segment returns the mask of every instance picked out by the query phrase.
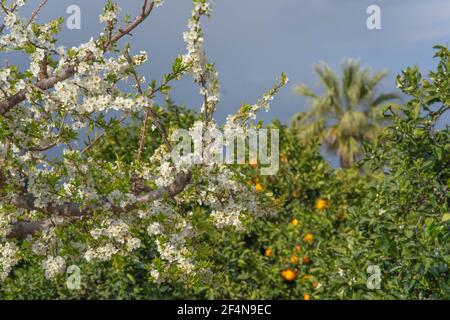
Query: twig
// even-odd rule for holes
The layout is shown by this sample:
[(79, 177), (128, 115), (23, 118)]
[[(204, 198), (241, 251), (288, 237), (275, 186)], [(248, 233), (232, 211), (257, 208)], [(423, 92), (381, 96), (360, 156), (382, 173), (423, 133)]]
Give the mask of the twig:
[[(0, 4), (2, 8), (6, 15), (7, 13), (8, 15), (8, 10), (3, 4), (2, 2), (1, 4)], [(1, 35), (5, 28), (5, 25), (3, 24), (1, 25), (0, 26), (0, 35)], [(11, 12), (12, 13), (17, 9), (17, 5), (15, 4), (11, 9), (10, 13)]]
[[(84, 148), (81, 152), (83, 154), (90, 150), (97, 142), (107, 134), (107, 129), (112, 125), (106, 127), (102, 133), (97, 136), (91, 143)], [(122, 117), (117, 121), (120, 123), (121, 123), (126, 120), (126, 117)]]
[(45, 5), (47, 4), (48, 0), (44, 0), (38, 7), (38, 8), (34, 10), (29, 20), (26, 25), (27, 28), (33, 21), (34, 21), (36, 17)]
[[(141, 132), (139, 144), (136, 156), (138, 162), (141, 158), (145, 145), (145, 138), (147, 134), (148, 130), (149, 122), (149, 118), (152, 117), (157, 127), (160, 132), (164, 142), (168, 149), (172, 152), (172, 146), (169, 140), (168, 140), (166, 131), (163, 125), (159, 116), (152, 108), (152, 106), (147, 106), (145, 110), (144, 118), (142, 127)], [(140, 96), (145, 96), (136, 70), (132, 66), (131, 73), (136, 83), (136, 88)], [(157, 88), (153, 90), (148, 96), (150, 98), (158, 91), (164, 86), (162, 85)], [(130, 64), (132, 63), (132, 59), (127, 50), (125, 56)]]
[(208, 99), (207, 88), (207, 84), (204, 76), (202, 74), (201, 78), (201, 82), (200, 83), (205, 92), (203, 95), (204, 105), (204, 117), (205, 129), (203, 130), (206, 130), (209, 121), (208, 108)]

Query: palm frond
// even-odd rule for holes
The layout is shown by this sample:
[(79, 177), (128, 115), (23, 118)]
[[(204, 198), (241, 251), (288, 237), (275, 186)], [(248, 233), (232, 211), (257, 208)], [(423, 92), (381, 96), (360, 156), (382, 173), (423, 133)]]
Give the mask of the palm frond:
[(315, 93), (304, 85), (297, 86), (294, 90), (297, 94), (311, 98), (311, 111), (297, 114), (293, 121), (293, 125), (298, 131), (301, 138), (307, 141), (321, 141), (330, 152), (336, 152), (339, 156), (343, 167), (351, 166), (362, 153), (362, 144), (376, 139), (383, 125), (389, 122), (389, 117), (384, 115), (384, 110), (387, 103), (399, 98), (396, 93), (387, 93), (375, 94), (377, 87), (386, 76), (386, 71), (372, 73), (371, 68), (362, 68), (358, 60), (347, 59), (342, 64), (342, 71), (341, 80), (324, 62), (314, 67), (324, 91), (321, 95)]
[(294, 92), (299, 95), (302, 96), (308, 97), (315, 98), (317, 97), (316, 93), (309, 88), (305, 85), (303, 84), (302, 84), (295, 86), (293, 89)]
[(371, 107), (377, 107), (381, 105), (383, 105), (394, 100), (396, 100), (400, 98), (400, 95), (396, 93), (392, 92), (388, 93), (384, 93), (380, 94), (374, 98), (371, 104)]

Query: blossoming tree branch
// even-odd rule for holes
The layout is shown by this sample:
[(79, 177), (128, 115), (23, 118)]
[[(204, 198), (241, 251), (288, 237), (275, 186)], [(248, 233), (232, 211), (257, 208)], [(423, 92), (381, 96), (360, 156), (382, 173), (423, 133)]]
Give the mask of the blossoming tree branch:
[[(143, 1), (141, 9), (134, 19), (119, 20), (120, 7), (109, 0), (99, 16), (105, 30), (97, 37), (70, 49), (61, 46), (56, 38), (64, 21), (60, 18), (43, 24), (37, 23), (36, 18), (48, 1), (43, 1), (27, 19), (18, 15), (26, 0), (9, 1), (1, 0), (4, 22), (0, 26), (0, 50), (3, 56), (0, 72), (0, 279), (5, 279), (19, 261), (26, 255), (39, 256), (47, 278), (51, 279), (64, 272), (67, 265), (81, 259), (89, 261), (107, 261), (119, 256), (125, 256), (139, 249), (144, 239), (153, 241), (159, 255), (151, 261), (151, 276), (157, 282), (172, 274), (197, 277), (208, 270), (197, 260), (196, 239), (203, 234), (208, 223), (219, 228), (230, 226), (240, 229), (246, 217), (256, 217), (269, 213), (258, 205), (258, 198), (254, 191), (244, 183), (242, 177), (225, 164), (183, 160), (174, 162), (171, 156), (173, 147), (170, 135), (176, 128), (164, 127), (153, 99), (169, 93), (172, 83), (189, 74), (200, 89), (202, 119), (191, 130), (202, 127), (201, 144), (209, 132), (219, 128), (213, 117), (219, 102), (218, 74), (203, 49), (204, 40), (201, 19), (212, 14), (209, 0), (194, 0), (192, 15), (188, 23), (188, 29), (183, 36), (188, 51), (178, 56), (163, 79), (148, 82), (137, 68), (148, 60), (144, 50), (135, 55), (131, 45), (121, 43), (139, 28), (163, 4), (163, 0)], [(139, 144), (135, 151), (135, 159), (130, 164), (120, 160), (109, 162), (98, 158), (92, 151), (113, 124), (123, 124), (135, 114), (142, 114)], [(254, 104), (243, 104), (238, 112), (229, 116), (222, 129), (248, 130), (257, 112), (269, 108), (269, 103), (288, 79), (283, 74), (279, 82)], [(150, 158), (143, 158), (148, 130), (157, 130), (164, 142)], [(9, 64), (7, 56), (18, 52), (26, 54), (31, 61), (28, 67)], [(209, 215), (204, 219), (197, 207), (203, 207)], [(49, 157), (52, 151), (63, 153), (60, 157)]]

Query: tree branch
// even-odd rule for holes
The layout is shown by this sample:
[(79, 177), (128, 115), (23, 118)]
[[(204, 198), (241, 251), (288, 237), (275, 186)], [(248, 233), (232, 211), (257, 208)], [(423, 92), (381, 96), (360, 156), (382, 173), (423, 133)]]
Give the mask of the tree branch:
[[(141, 24), (150, 14), (154, 7), (154, 2), (153, 2), (145, 8), (142, 13), (138, 16), (123, 29), (119, 29), (119, 31), (112, 35), (110, 43), (105, 50), (110, 49), (114, 43), (118, 42), (123, 37), (128, 34)], [(60, 75), (39, 80), (35, 85), (38, 88), (42, 90), (47, 90), (53, 88), (58, 83), (67, 80), (77, 73), (77, 69), (76, 65), (70, 65), (63, 70)], [(4, 115), (15, 106), (26, 100), (27, 89), (23, 89), (15, 94), (6, 98), (0, 102), (0, 115)], [(94, 60), (94, 56), (92, 54), (88, 54), (81, 62), (89, 62)]]
[[(169, 151), (172, 151), (172, 146), (169, 140), (168, 140), (166, 131), (159, 116), (152, 108), (152, 106), (147, 106), (144, 111), (144, 118), (140, 136), (139, 144), (138, 149), (136, 153), (136, 159), (139, 161), (141, 158), (145, 145), (145, 139), (148, 131), (149, 121), (150, 116), (156, 125), (161, 134), (163, 140)], [(137, 91), (140, 96), (144, 97), (144, 92), (142, 88), (138, 73), (133, 66), (130, 71), (136, 84)], [(132, 64), (132, 59), (130, 55), (128, 49), (125, 53), (125, 56), (130, 64)], [(151, 99), (154, 94), (162, 88), (162, 85), (155, 90), (152, 90), (148, 96)]]
[[(138, 208), (140, 204), (145, 204), (166, 197), (173, 198), (184, 190), (191, 181), (191, 173), (185, 173), (181, 172), (177, 176), (174, 181), (170, 186), (150, 191), (146, 193), (137, 196), (136, 202), (123, 207), (115, 206), (105, 198), (101, 200), (99, 204), (81, 208), (79, 204), (69, 202), (59, 205), (48, 204), (46, 208), (37, 208), (34, 204), (35, 197), (30, 193), (17, 196), (12, 203), (17, 207), (28, 210), (35, 210), (43, 212), (54, 217), (78, 218), (91, 216), (95, 210), (109, 205), (112, 212), (117, 214), (129, 212)], [(24, 238), (48, 227), (51, 220), (45, 220), (43, 221), (22, 221), (14, 223), (12, 230), (7, 236), (9, 238)]]
[(33, 22), (39, 13), (46, 4), (47, 4), (48, 0), (44, 0), (38, 7), (36, 10), (34, 10), (31, 16), (31, 17), (27, 23), (26, 26), (27, 27)]
[[(5, 28), (5, 26), (6, 25), (2, 24), (0, 26), (0, 35), (2, 34)], [(16, 4), (11, 8), (10, 12), (13, 13), (17, 9), (17, 5)], [(2, 8), (6, 15), (7, 13), (8, 15), (8, 11), (7, 8), (3, 6), (3, 3), (1, 6)]]
[(134, 29), (142, 23), (151, 13), (154, 7), (154, 2), (151, 2), (150, 5), (146, 5), (148, 0), (145, 0), (143, 8), (141, 14), (135, 18), (135, 20), (129, 24), (123, 29), (121, 29), (111, 37), (111, 44), (115, 43), (121, 39), (124, 36), (131, 33)]
[(20, 221), (13, 224), (12, 229), (12, 230), (7, 236), (8, 239), (23, 239), (27, 237), (28, 235), (32, 235), (37, 232), (46, 229), (49, 225), (49, 224), (46, 219), (46, 221), (37, 221), (33, 222), (29, 221)]

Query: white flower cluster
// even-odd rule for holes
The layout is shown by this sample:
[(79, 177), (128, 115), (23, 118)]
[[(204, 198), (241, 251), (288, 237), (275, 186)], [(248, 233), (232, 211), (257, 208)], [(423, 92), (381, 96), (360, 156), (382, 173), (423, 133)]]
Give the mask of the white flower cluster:
[(134, 56), (132, 59), (133, 64), (137, 66), (139, 66), (145, 63), (148, 59), (148, 55), (145, 51), (141, 50), (139, 54)]
[(7, 234), (10, 232), (11, 228), (11, 224), (15, 222), (17, 219), (17, 213), (15, 214), (6, 208), (1, 204), (0, 205), (0, 238), (6, 238)]
[[(55, 102), (52, 109), (61, 109), (61, 105), (73, 112), (81, 114), (97, 112), (106, 112), (110, 110), (121, 111), (129, 111), (150, 106), (152, 101), (143, 96), (129, 97), (129, 94), (122, 94), (116, 87), (116, 82), (107, 81), (108, 78), (121, 79), (125, 81), (129, 76), (128, 71), (130, 64), (124, 56), (120, 56), (117, 58), (110, 58), (102, 62), (90, 64), (82, 63), (78, 66), (78, 70), (81, 74), (77, 76), (72, 80), (66, 81), (55, 86), (55, 90), (49, 100)], [(147, 54), (143, 52), (131, 58), (134, 65), (142, 65), (147, 59)], [(79, 99), (80, 95), (84, 96), (81, 104)], [(89, 88), (88, 92), (82, 88)], [(90, 48), (90, 52), (95, 49)]]
[(207, 187), (198, 193), (197, 202), (202, 205), (206, 205), (212, 209), (211, 216), (216, 226), (220, 228), (231, 226), (238, 230), (243, 230), (242, 220), (246, 215), (250, 215), (254, 217), (259, 217), (269, 214), (257, 206), (257, 199), (253, 191), (246, 186), (236, 181), (231, 171), (224, 166), (220, 168), (218, 173), (205, 175), (203, 183)]
[(214, 220), (215, 224), (218, 228), (223, 228), (228, 226), (232, 226), (236, 228), (238, 230), (242, 230), (243, 228), (241, 220), (242, 215), (240, 210), (228, 211), (218, 211), (214, 210), (213, 212), (212, 210), (211, 216)]
[(44, 230), (43, 230), (39, 238), (34, 242), (33, 243), (32, 248), (31, 248), (33, 253), (40, 256), (47, 255), (53, 246), (57, 245), (61, 243), (56, 235), (55, 228), (48, 228)]
[(47, 259), (42, 262), (42, 266), (45, 271), (45, 277), (50, 280), (54, 279), (56, 276), (64, 272), (65, 270), (66, 265), (65, 260), (63, 257), (59, 256), (53, 257), (55, 256), (48, 256)]
[[(194, 250), (190, 247), (189, 243), (196, 235), (196, 231), (192, 225), (185, 219), (181, 219), (180, 217), (175, 217), (172, 219), (167, 219), (163, 222), (154, 222), (149, 225), (147, 229), (148, 236), (156, 236), (155, 241), (157, 245), (157, 250), (159, 254), (159, 258), (166, 262), (170, 266), (175, 267), (181, 272), (180, 276), (192, 276), (198, 271), (194, 261)], [(158, 283), (164, 281), (164, 276), (159, 272), (158, 272), (156, 265), (152, 271), (152, 276)]]
[(113, 23), (116, 21), (117, 17), (121, 10), (117, 3), (114, 3), (110, 2), (104, 9), (104, 11), (99, 17), (100, 22), (105, 23)]
[(14, 266), (18, 263), (19, 259), (19, 252), (17, 246), (13, 243), (7, 242), (3, 244), (0, 243), (0, 280), (4, 280), (8, 275)]
[(205, 72), (205, 68), (207, 63), (207, 59), (203, 47), (204, 43), (204, 39), (202, 33), (201, 24), (200, 19), (202, 15), (210, 13), (210, 7), (209, 2), (203, 1), (195, 5), (194, 9), (192, 12), (192, 16), (188, 24), (188, 31), (183, 34), (184, 41), (186, 42), (188, 53), (187, 55), (183, 56), (184, 64), (192, 64), (192, 70), (194, 78), (197, 82), (200, 82), (202, 76)]
[(252, 105), (243, 105), (237, 114), (231, 115), (228, 116), (225, 126), (224, 125), (225, 130), (245, 130), (244, 125), (250, 120), (256, 119), (257, 113), (263, 109), (267, 111), (266, 112), (270, 110), (270, 103), (278, 92), (280, 88), (286, 85), (289, 81), (285, 74), (282, 74), (278, 84), (273, 87), (270, 91), (263, 95), (263, 98), (256, 103)]
[(87, 261), (91, 261), (95, 259), (102, 261), (110, 260), (113, 255), (119, 253), (125, 255), (140, 248), (141, 240), (131, 235), (128, 224), (121, 220), (116, 220), (110, 219), (103, 222), (103, 227), (91, 230), (90, 234), (94, 240), (103, 240), (104, 245), (99, 246), (95, 248), (90, 248), (86, 251), (84, 256)]
[(159, 187), (165, 187), (170, 185), (174, 180), (174, 175), (175, 171), (172, 165), (168, 162), (164, 162), (160, 165), (158, 174), (159, 173), (158, 177), (155, 181), (156, 185)]
[(30, 66), (30, 70), (33, 76), (37, 78), (40, 71), (40, 63), (44, 60), (45, 56), (45, 50), (38, 48), (37, 48), (35, 52), (30, 55), (30, 58), (32, 62)]
[(106, 237), (114, 240), (121, 244), (125, 243), (126, 239), (129, 234), (129, 227), (124, 221), (120, 220), (108, 220), (104, 222), (104, 228), (98, 228), (91, 230), (91, 236), (96, 240), (102, 237)]
[(154, 3), (156, 7), (159, 7), (163, 5), (165, 0), (154, 0)]
[(0, 80), (1, 82), (5, 82), (5, 83), (7, 82), (9, 77), (11, 73), (11, 69), (8, 67), (6, 68), (5, 68), (1, 70), (0, 71)]
[(211, 15), (211, 6), (208, 0), (202, 0), (196, 3), (192, 12), (192, 16), (188, 23), (188, 31), (183, 34), (183, 38), (186, 43), (188, 53), (182, 57), (184, 65), (191, 65), (191, 71), (195, 82), (200, 84), (200, 94), (204, 97), (204, 101), (200, 111), (207, 112), (210, 116), (214, 111), (219, 101), (218, 86), (218, 74), (213, 65), (209, 63), (204, 48), (204, 38), (200, 20), (203, 15)]
[(165, 260), (170, 265), (175, 265), (182, 272), (186, 274), (193, 275), (195, 271), (195, 265), (189, 257), (190, 252), (184, 245), (183, 241), (180, 241), (180, 238), (176, 237), (171, 237), (168, 241), (164, 243), (157, 239), (156, 242), (158, 251), (160, 255), (161, 259)]
[(164, 230), (161, 224), (157, 222), (153, 222), (155, 223), (150, 224), (147, 229), (147, 232), (149, 236), (153, 236), (162, 234)]
[(85, 252), (84, 257), (86, 261), (90, 262), (94, 260), (105, 261), (107, 261), (111, 259), (113, 255), (117, 254), (120, 250), (113, 245), (114, 244), (108, 243), (103, 246), (98, 247), (93, 249), (92, 247)]
[(34, 202), (34, 206), (38, 208), (44, 208), (50, 203), (61, 203), (54, 191), (52, 187), (48, 182), (48, 178), (53, 176), (52, 170), (46, 169), (42, 169), (40, 170), (36, 170), (30, 171), (28, 179), (28, 188), (31, 193), (35, 196)]
[(8, 51), (12, 50), (9, 44), (14, 43), (18, 45), (25, 45), (28, 40), (30, 32), (24, 26), (24, 22), (14, 13), (10, 12), (6, 14), (3, 23), (5, 28), (9, 29), (9, 32), (5, 32), (0, 38), (0, 46), (3, 50)]
[[(133, 56), (111, 52), (106, 54), (102, 45), (103, 34), (98, 41), (92, 39), (76, 47), (68, 48), (57, 46), (54, 37), (59, 26), (58, 22), (28, 24), (13, 11), (5, 16), (5, 31), (0, 37), (0, 51), (5, 52), (31, 46), (30, 65), (25, 72), (14, 66), (8, 66), (0, 69), (1, 100), (25, 88), (26, 100), (4, 114), (8, 131), (13, 133), (0, 142), (0, 151), (6, 167), (8, 188), (0, 196), (0, 235), (2, 240), (10, 230), (10, 225), (18, 220), (48, 221), (47, 211), (69, 203), (81, 210), (88, 209), (89, 216), (52, 215), (45, 229), (24, 242), (31, 243), (31, 252), (46, 258), (42, 263), (47, 278), (52, 279), (63, 272), (66, 264), (64, 254), (76, 250), (88, 261), (108, 261), (116, 255), (127, 256), (141, 247), (141, 239), (135, 236), (146, 230), (147, 236), (156, 242), (158, 259), (148, 262), (151, 275), (159, 284), (176, 268), (177, 276), (199, 275), (200, 269), (197, 238), (203, 231), (196, 215), (219, 228), (230, 227), (241, 230), (247, 217), (266, 214), (257, 205), (257, 197), (242, 181), (245, 177), (239, 176), (223, 165), (210, 163), (205, 158), (214, 154), (199, 152), (219, 128), (212, 117), (219, 101), (218, 76), (213, 64), (209, 63), (203, 47), (204, 41), (200, 19), (212, 11), (209, 0), (196, 0), (187, 31), (183, 35), (187, 48), (187, 54), (177, 59), (174, 65), (173, 78), (178, 79), (182, 73), (191, 72), (203, 98), (202, 111), (206, 117), (187, 131), (193, 137), (194, 153), (174, 162), (166, 145), (161, 145), (150, 158), (132, 162), (121, 160), (109, 161), (101, 159), (94, 153), (82, 151), (80, 142), (86, 137), (87, 143), (92, 142), (92, 131), (107, 131), (109, 119), (116, 114), (126, 117), (153, 105), (152, 85), (144, 94), (133, 94), (126, 87), (130, 79), (146, 88), (145, 78), (132, 72), (149, 59), (144, 50)], [(269, 108), (269, 104), (279, 87), (275, 87), (255, 104), (243, 107), (238, 114), (229, 118), (225, 128), (239, 128), (244, 134), (248, 127), (243, 120), (252, 119), (259, 110)], [(182, 192), (173, 197), (163, 197), (157, 200), (141, 201), (146, 192), (169, 187), (181, 172), (192, 174), (191, 182)], [(0, 243), (0, 279), (6, 277), (18, 260), (18, 250), (13, 243)], [(66, 227), (73, 221), (90, 231), (74, 233), (75, 241), (67, 243), (58, 237), (58, 228)], [(109, 2), (99, 19), (109, 27), (116, 22), (121, 8)], [(42, 76), (66, 78), (46, 91), (35, 86)], [(52, 158), (47, 154), (45, 146), (63, 148), (62, 157)], [(44, 76), (41, 69), (46, 58), (50, 61)], [(22, 201), (33, 208), (28, 210), (18, 204)], [(154, 0), (154, 6), (162, 6), (163, 0)], [(28, 198), (19, 197), (22, 190), (26, 190)], [(115, 212), (126, 207), (126, 214)], [(75, 72), (66, 79), (68, 70)], [(287, 78), (282, 78), (281, 85), (287, 83)]]

